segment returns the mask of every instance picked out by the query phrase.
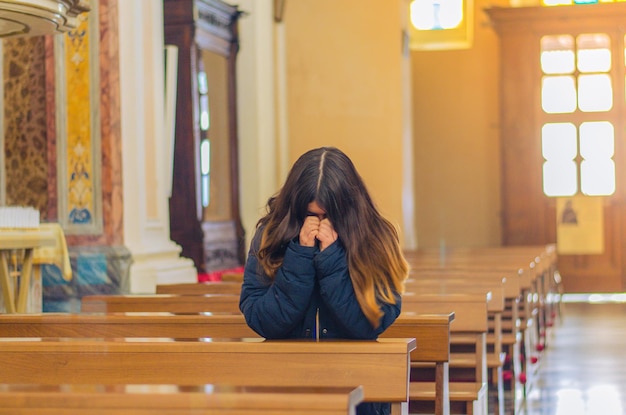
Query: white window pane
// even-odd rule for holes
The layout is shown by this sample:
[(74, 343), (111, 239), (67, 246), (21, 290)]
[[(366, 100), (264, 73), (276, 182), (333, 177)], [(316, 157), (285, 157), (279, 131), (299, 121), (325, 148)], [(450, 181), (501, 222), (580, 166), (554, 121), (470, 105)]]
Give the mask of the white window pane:
[(542, 108), (547, 113), (572, 113), (576, 108), (576, 91), (574, 79), (572, 76), (545, 76), (542, 80)]
[(550, 52), (541, 52), (541, 63), (542, 71), (547, 74), (572, 73), (574, 70), (574, 51), (550, 51)]
[(542, 71), (547, 74), (562, 74), (573, 73), (575, 68), (574, 40), (572, 36), (568, 35), (552, 35), (542, 37), (541, 42), (541, 63)]
[(200, 153), (201, 157), (201, 175), (208, 175), (210, 172), (210, 144), (209, 140), (204, 139), (201, 143)]
[(201, 95), (199, 100), (200, 108), (200, 127), (202, 131), (206, 131), (210, 128), (209, 105), (209, 99), (208, 95)]
[(457, 27), (463, 22), (463, 0), (413, 0), (410, 5), (410, 20), (414, 27), (420, 30), (452, 29)]
[(202, 95), (206, 95), (208, 92), (208, 85), (207, 76), (205, 72), (204, 71), (200, 71), (199, 73), (198, 71), (198, 93)]
[(578, 90), (579, 94), (579, 107), (582, 111), (589, 112), (607, 111), (611, 109), (612, 105), (612, 88), (610, 76), (607, 74), (597, 74), (593, 75), (579, 75), (579, 82)]
[(571, 123), (549, 123), (542, 126), (542, 153), (545, 160), (552, 161), (562, 160), (565, 161), (571, 161), (577, 156), (577, 142), (576, 127)]
[(609, 49), (594, 49), (592, 50), (582, 50), (578, 51), (578, 63), (577, 65), (580, 72), (609, 72), (611, 65), (611, 53)]
[(578, 36), (577, 40), (578, 56), (577, 65), (580, 72), (609, 72), (611, 64), (610, 37), (605, 34), (597, 33), (595, 34), (585, 34)]
[(583, 158), (587, 160), (609, 161), (614, 156), (614, 128), (612, 124), (608, 122), (586, 122), (580, 125), (580, 153)]
[(201, 195), (202, 203), (203, 207), (208, 207), (210, 200), (210, 176), (206, 175), (208, 176), (201, 176), (201, 190), (202, 188)]
[(574, 195), (577, 191), (577, 167), (575, 161), (566, 161), (560, 162), (550, 161), (546, 161), (543, 166), (543, 185), (544, 193), (548, 196), (569, 196)]
[(592, 196), (609, 195), (613, 194), (615, 191), (615, 165), (612, 160), (602, 161), (594, 161), (584, 160), (581, 164), (581, 191), (586, 195)]

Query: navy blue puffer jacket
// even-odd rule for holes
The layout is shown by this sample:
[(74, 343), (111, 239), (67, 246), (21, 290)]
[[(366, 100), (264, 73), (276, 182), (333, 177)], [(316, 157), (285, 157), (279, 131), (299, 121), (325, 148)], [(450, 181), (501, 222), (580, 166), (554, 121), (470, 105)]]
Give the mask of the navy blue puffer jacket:
[[(381, 308), (384, 313), (379, 326), (374, 328), (361, 310), (355, 295), (349, 273), (345, 250), (339, 239), (321, 252), (317, 247), (302, 246), (296, 241), (291, 241), (287, 246), (282, 266), (278, 270), (273, 282), (264, 272), (260, 266), (256, 256), (260, 243), (262, 229), (257, 229), (251, 245), (245, 269), (240, 301), (240, 308), (249, 326), (261, 336), (270, 339), (306, 338), (333, 339), (375, 339), (395, 321), (401, 310), (401, 300), (398, 294), (395, 304), (381, 303)], [(358, 415), (385, 414), (390, 413), (390, 406), (386, 404), (364, 403), (358, 406)], [(319, 328), (316, 324), (316, 314), (319, 314)]]

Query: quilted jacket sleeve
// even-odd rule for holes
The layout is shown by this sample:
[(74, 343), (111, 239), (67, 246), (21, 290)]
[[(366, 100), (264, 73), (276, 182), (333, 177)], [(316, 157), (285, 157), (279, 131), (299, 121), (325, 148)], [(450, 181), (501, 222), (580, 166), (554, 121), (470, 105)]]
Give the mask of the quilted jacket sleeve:
[(264, 273), (255, 254), (258, 250), (260, 242), (260, 230), (258, 230), (253, 240), (244, 271), (244, 279), (240, 299), (240, 308), (249, 326), (261, 336), (270, 339), (288, 338), (293, 330), (303, 319), (313, 294), (315, 282), (315, 272), (313, 260), (317, 248), (300, 246), (297, 242), (290, 242), (285, 253), (284, 260), (273, 281)]
[(396, 320), (401, 310), (401, 295), (396, 295), (396, 304), (378, 302), (384, 314), (377, 328), (373, 327), (362, 311), (357, 300), (349, 274), (347, 260), (344, 248), (338, 240), (326, 249), (318, 254), (315, 259), (317, 271), (317, 277), (320, 283), (321, 297), (333, 314), (337, 322), (351, 338), (360, 339), (375, 339)]

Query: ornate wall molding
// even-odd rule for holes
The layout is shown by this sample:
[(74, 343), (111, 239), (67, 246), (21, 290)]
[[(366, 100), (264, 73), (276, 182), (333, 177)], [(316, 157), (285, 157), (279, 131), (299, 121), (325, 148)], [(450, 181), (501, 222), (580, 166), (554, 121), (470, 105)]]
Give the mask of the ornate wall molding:
[(0, 0), (0, 38), (19, 36), (27, 36), (64, 33), (77, 27), (77, 16), (90, 10), (90, 0)]

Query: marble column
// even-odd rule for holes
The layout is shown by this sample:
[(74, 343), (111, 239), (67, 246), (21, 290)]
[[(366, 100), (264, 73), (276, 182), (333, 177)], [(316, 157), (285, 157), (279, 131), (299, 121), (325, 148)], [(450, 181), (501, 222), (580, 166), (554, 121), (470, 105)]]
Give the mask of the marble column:
[(132, 260), (130, 271), (130, 293), (153, 293), (157, 284), (191, 282), (197, 281), (197, 273), (192, 261), (180, 256), (181, 247), (170, 240), (170, 233), (168, 203), (171, 168), (171, 137), (165, 127), (163, 15), (161, 2), (152, 0), (118, 1), (119, 32), (122, 156), (124, 218), (123, 222), (124, 244), (131, 252)]

